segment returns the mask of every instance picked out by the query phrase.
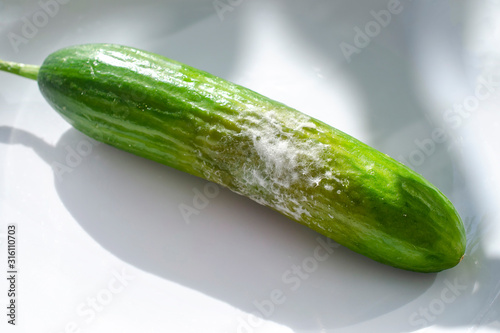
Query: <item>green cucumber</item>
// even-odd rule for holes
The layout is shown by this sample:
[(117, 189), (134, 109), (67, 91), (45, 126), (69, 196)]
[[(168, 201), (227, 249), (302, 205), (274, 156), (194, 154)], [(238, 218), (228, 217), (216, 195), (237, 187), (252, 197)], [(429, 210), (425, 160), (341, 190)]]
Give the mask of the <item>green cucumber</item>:
[(119, 45), (105, 44), (89, 44), (64, 48), (49, 55), (40, 67), (0, 61), (0, 69), (37, 80), (42, 94), (54, 109), (75, 128), (94, 139), (219, 184), (279, 212), (293, 220), (307, 226), (345, 246), (374, 260), (403, 269), (422, 272), (436, 272), (456, 266), (464, 256), (466, 242), (463, 224), (452, 203), (435, 187), (421, 176), (397, 161), (329, 125), (248, 89), (202, 71), (153, 53)]

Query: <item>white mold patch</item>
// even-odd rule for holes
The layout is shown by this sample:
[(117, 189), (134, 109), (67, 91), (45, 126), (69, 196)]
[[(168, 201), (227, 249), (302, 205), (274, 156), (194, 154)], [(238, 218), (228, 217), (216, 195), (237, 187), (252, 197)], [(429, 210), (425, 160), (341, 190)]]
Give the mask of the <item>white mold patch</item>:
[(279, 111), (269, 110), (256, 115), (250, 111), (250, 117), (243, 117), (237, 120), (243, 128), (238, 135), (241, 142), (248, 144), (253, 155), (251, 159), (241, 170), (234, 170), (238, 191), (246, 194), (259, 203), (272, 207), (296, 219), (300, 219), (304, 215), (310, 216), (307, 206), (307, 201), (297, 201), (300, 189), (319, 186), (327, 175), (321, 172), (326, 168), (326, 161), (324, 157), (328, 146), (308, 137), (296, 134), (307, 128), (316, 129), (315, 125), (308, 116), (301, 114), (283, 113)]

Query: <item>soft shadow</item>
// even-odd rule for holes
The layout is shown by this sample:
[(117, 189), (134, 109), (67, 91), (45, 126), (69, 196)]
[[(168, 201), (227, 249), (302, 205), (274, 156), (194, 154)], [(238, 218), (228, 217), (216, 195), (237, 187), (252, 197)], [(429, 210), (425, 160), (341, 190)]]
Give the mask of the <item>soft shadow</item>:
[[(209, 70), (215, 75), (226, 76), (234, 66), (239, 45), (240, 26), (229, 14), (223, 25), (216, 14), (212, 0), (171, 0), (167, 1), (143, 0), (139, 2), (131, 0), (112, 1), (90, 0), (85, 2), (73, 1), (58, 7), (58, 14), (50, 18), (48, 24), (38, 31), (35, 38), (14, 48), (6, 37), (0, 44), (3, 58), (23, 60), (27, 63), (41, 63), (47, 55), (65, 46), (89, 43), (114, 43), (127, 45), (157, 53), (204, 70)], [(9, 20), (4, 30), (23, 36), (25, 22), (21, 18), (31, 18), (33, 14), (41, 11), (39, 2), (30, 1), (22, 9), (17, 20)]]
[[(416, 169), (434, 183), (456, 203), (462, 216), (472, 218), (465, 221), (470, 238), (477, 246), (469, 246), (468, 255), (458, 268), (439, 274), (424, 274), (408, 272), (381, 265), (341, 247), (335, 248), (334, 252), (312, 272), (290, 282), (293, 267), (300, 266), (313, 255), (318, 243), (318, 234), (264, 207), (224, 189), (206, 205), (194, 202), (198, 191), (203, 193), (207, 183), (201, 179), (92, 141), (75, 130), (67, 130), (54, 148), (29, 133), (11, 128), (1, 127), (0, 138), (3, 142), (30, 146), (48, 163), (55, 167), (54, 182), (62, 202), (82, 228), (104, 248), (122, 260), (143, 270), (201, 292), (243, 310), (286, 325), (296, 331), (346, 329), (354, 325), (380, 317), (406, 306), (410, 308), (408, 316), (385, 328), (386, 332), (412, 331), (435, 324), (452, 327), (469, 325), (471, 319), (486, 325), (495, 322), (479, 303), (494, 288), (500, 268), (498, 260), (487, 257), (480, 243), (482, 226), (479, 212), (456, 158), (444, 145), (436, 147), (435, 153)], [(365, 115), (374, 139), (369, 144), (395, 157), (414, 149), (413, 140), (434, 128), (426, 119), (427, 112), (415, 92), (412, 74), (405, 54), (399, 55), (397, 49), (374, 42), (343, 68), (356, 82), (370, 110)], [(336, 61), (343, 60), (338, 45), (352, 34), (342, 33), (367, 22), (370, 9), (386, 6), (387, 1), (362, 0), (357, 2), (337, 1), (315, 1), (317, 9), (305, 8), (303, 16), (295, 7), (283, 5), (282, 12), (288, 15), (296, 30), (315, 49)], [(449, 311), (422, 325), (412, 324), (408, 317), (422, 304), (428, 304), (440, 295), (426, 292), (438, 282), (460, 278), (467, 286), (460, 299), (447, 308), (471, 306), (471, 317), (446, 316)], [(151, 40), (151, 50), (227, 77), (230, 70), (222, 68), (228, 63), (209, 57), (200, 66), (197, 44), (180, 39), (169, 46)], [(227, 40), (231, 56), (236, 48), (238, 25), (236, 21), (227, 21), (218, 28)], [(281, 290), (287, 302), (275, 305), (272, 311), (266, 305), (274, 290)], [(182, 204), (199, 209), (186, 220), (180, 210)], [(70, 153), (84, 146), (92, 149), (78, 158)], [(204, 42), (193, 33), (191, 42)], [(172, 51), (188, 47), (194, 52)], [(469, 298), (473, 301), (465, 304), (461, 300)], [(195, 24), (205, 14), (196, 16)], [(296, 1), (297, 7), (307, 3)]]
[[(303, 272), (308, 278), (292, 273), (293, 266), (301, 266), (306, 259), (314, 256), (314, 250), (319, 245), (318, 234), (264, 207), (224, 189), (197, 215), (191, 215), (187, 222), (183, 217), (178, 206), (185, 204), (193, 207), (194, 189), (203, 191), (207, 182), (165, 166), (132, 155), (103, 144), (98, 144), (73, 129), (68, 130), (52, 148), (28, 132), (0, 127), (0, 137), (8, 142), (21, 144), (31, 147), (47, 162), (55, 167), (54, 181), (62, 202), (80, 225), (104, 248), (121, 259), (143, 270), (194, 289), (248, 312), (256, 312), (266, 319), (266, 305), (274, 289), (280, 289), (288, 301), (275, 306), (270, 319), (299, 330), (314, 329), (319, 323), (328, 328), (343, 327), (368, 320), (394, 310), (422, 295), (434, 282), (437, 274), (421, 274), (395, 269), (375, 262), (342, 247), (334, 248), (334, 252), (311, 273)], [(91, 151), (79, 160), (71, 153), (91, 145)]]
[(495, 300), (491, 294), (500, 273), (500, 261), (486, 256), (481, 246), (482, 227), (497, 215), (465, 218), (469, 242), (467, 256), (458, 267), (438, 275), (407, 272), (379, 264), (342, 247), (332, 248), (334, 252), (311, 273), (301, 271), (308, 277), (297, 279), (299, 275), (293, 273), (293, 267), (300, 267), (307, 258), (311, 258), (319, 244), (318, 234), (264, 207), (224, 189), (196, 214), (185, 219), (180, 210), (181, 203), (198, 208), (193, 202), (196, 190), (204, 192), (207, 182), (179, 171), (96, 142), (73, 129), (67, 130), (54, 147), (28, 132), (4, 126), (0, 128), (0, 142), (23, 145), (31, 148), (54, 169), (54, 182), (63, 203), (79, 224), (104, 248), (122, 260), (143, 270), (193, 289), (230, 304), (244, 311), (256, 313), (266, 319), (269, 302), (273, 290), (281, 290), (288, 301), (275, 306), (270, 319), (300, 331), (313, 329), (320, 325), (328, 329), (345, 328), (382, 316), (419, 299), (415, 312), (439, 296), (440, 288), (437, 293), (425, 293), (432, 285), (460, 278), (460, 284), (467, 286), (459, 301), (449, 305), (449, 309), (470, 307), (469, 316), (442, 315), (424, 325), (421, 316), (405, 318), (387, 329), (388, 332), (412, 331), (432, 324), (445, 325), (496, 324), (494, 305), (480, 303), (487, 299)]
[[(496, 215), (487, 217), (487, 213), (480, 208), (481, 197), (473, 197), (474, 185), (467, 178), (462, 163), (466, 162), (452, 133), (444, 143), (435, 142), (432, 151), (423, 149), (416, 145), (416, 141), (422, 142), (429, 139), (436, 128), (443, 126), (442, 113), (446, 110), (432, 110), (422, 94), (417, 82), (425, 82), (435, 88), (435, 81), (443, 83), (438, 93), (447, 93), (462, 99), (472, 92), (466, 81), (466, 67), (463, 62), (464, 46), (459, 32), (460, 20), (466, 16), (465, 2), (443, 3), (426, 1), (418, 2), (402, 1), (403, 11), (397, 15), (392, 15), (391, 22), (365, 46), (347, 60), (340, 47), (342, 41), (354, 45), (355, 27), (363, 29), (368, 22), (376, 20), (370, 12), (387, 9), (388, 0), (338, 1), (327, 1), (319, 0), (310, 2), (296, 1), (293, 6), (282, 3), (281, 10), (289, 19), (289, 24), (296, 34), (323, 58), (331, 59), (333, 66), (324, 68), (322, 74), (326, 77), (334, 77), (339, 70), (354, 82), (366, 108), (363, 121), (367, 124), (371, 138), (367, 143), (397, 159), (409, 159), (410, 153), (420, 149), (424, 159), (408, 165), (432, 182), (453, 201), (463, 219), (467, 229), (468, 243), (467, 256), (459, 267), (439, 274), (433, 290), (419, 298), (414, 310), (418, 314), (422, 305), (427, 306), (439, 300), (444, 280), (453, 281), (457, 279), (467, 286), (458, 299), (437, 315), (416, 322), (411, 309), (407, 317), (386, 328), (387, 332), (411, 331), (432, 325), (456, 327), (480, 325), (498, 328), (498, 317), (494, 311), (499, 305), (500, 286), (497, 281), (500, 274), (500, 259), (487, 257), (480, 241), (485, 237), (488, 223), (494, 223), (500, 218)], [(369, 311), (364, 318), (374, 318), (382, 314)], [(485, 304), (485, 300), (489, 300), (495, 304)], [(339, 326), (324, 325), (329, 329)], [(429, 73), (428, 68), (435, 69), (434, 73)]]

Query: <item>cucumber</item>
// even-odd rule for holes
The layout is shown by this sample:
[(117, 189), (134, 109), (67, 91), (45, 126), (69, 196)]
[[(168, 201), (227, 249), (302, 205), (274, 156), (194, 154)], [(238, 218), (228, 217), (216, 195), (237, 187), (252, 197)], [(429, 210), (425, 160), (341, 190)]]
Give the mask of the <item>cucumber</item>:
[(331, 126), (253, 91), (202, 71), (159, 55), (129, 47), (109, 44), (89, 44), (68, 47), (50, 54), (40, 67), (0, 61), (0, 69), (37, 80), (41, 93), (52, 107), (76, 129), (97, 140), (216, 183), (247, 197), (327, 236), (344, 246), (379, 262), (403, 269), (421, 272), (436, 272), (456, 266), (464, 256), (466, 240), (463, 224), (452, 203), (435, 187), (421, 176), (397, 161)]

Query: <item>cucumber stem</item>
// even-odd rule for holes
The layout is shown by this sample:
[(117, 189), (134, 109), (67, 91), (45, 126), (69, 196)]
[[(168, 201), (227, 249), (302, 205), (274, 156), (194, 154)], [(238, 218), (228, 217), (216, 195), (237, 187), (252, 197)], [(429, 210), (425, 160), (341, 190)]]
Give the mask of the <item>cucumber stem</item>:
[(0, 60), (0, 70), (18, 75), (30, 79), (37, 80), (38, 73), (41, 66), (34, 65), (30, 65)]

